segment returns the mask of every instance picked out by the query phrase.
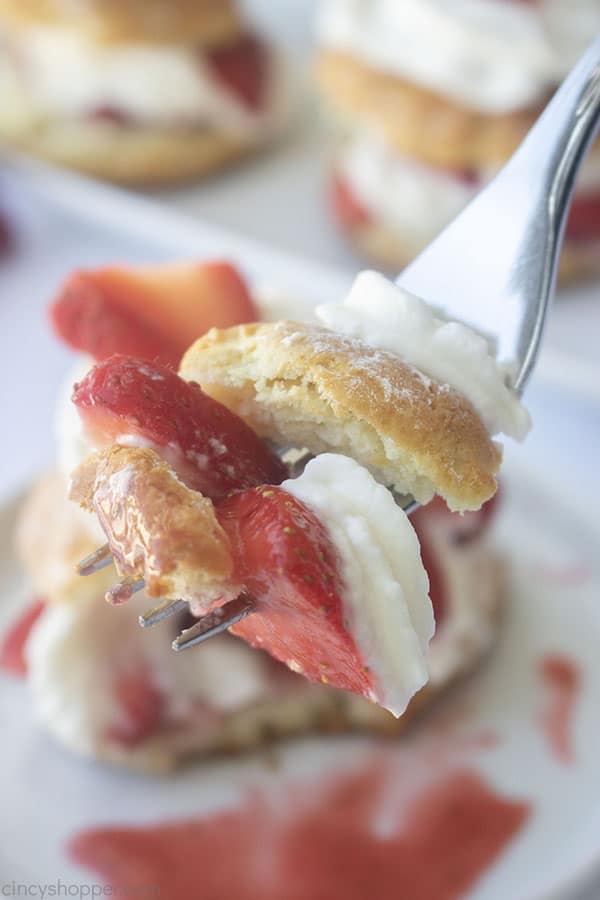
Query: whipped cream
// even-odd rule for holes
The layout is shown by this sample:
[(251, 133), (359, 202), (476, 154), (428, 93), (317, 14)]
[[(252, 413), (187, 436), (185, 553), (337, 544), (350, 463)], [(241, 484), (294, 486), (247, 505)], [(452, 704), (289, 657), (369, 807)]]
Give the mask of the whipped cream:
[[(398, 233), (398, 242), (416, 254), (435, 238), (464, 208), (496, 173), (492, 168), (474, 174), (474, 179), (468, 180), (448, 170), (426, 165), (398, 154), (380, 134), (370, 131), (361, 131), (350, 138), (340, 152), (336, 164), (337, 170), (363, 208), (370, 213), (374, 221)], [(581, 198), (600, 192), (600, 158), (594, 153), (588, 157), (579, 173), (575, 194)]]
[(164, 630), (139, 629), (138, 616), (153, 604), (143, 595), (137, 595), (121, 607), (110, 607), (97, 596), (76, 604), (58, 604), (47, 607), (33, 629), (26, 645), (29, 684), (36, 714), (41, 723), (63, 743), (78, 752), (93, 754), (108, 740), (111, 728), (118, 726), (124, 715), (115, 692), (115, 680), (119, 673), (146, 671), (163, 696), (163, 717), (166, 725), (179, 730), (181, 726), (205, 723), (207, 728), (219, 724), (218, 713), (238, 710), (264, 699), (269, 688), (269, 669), (261, 655), (231, 638), (215, 638), (208, 642), (202, 653), (174, 654), (168, 650)]
[(341, 152), (337, 162), (337, 169), (361, 205), (379, 222), (398, 232), (399, 240), (405, 242), (417, 252), (442, 230), (473, 199), (480, 185), (461, 180), (448, 171), (425, 165), (398, 155), (382, 136), (369, 132), (362, 132), (349, 140)]
[(421, 561), (418, 539), (406, 515), (396, 504), (390, 492), (375, 481), (368, 471), (349, 458), (335, 454), (321, 454), (309, 463), (300, 477), (282, 483), (282, 488), (314, 510), (326, 528), (341, 560), (341, 574), (347, 587), (343, 600), (352, 635), (365, 663), (373, 672), (376, 682), (373, 699), (399, 717), (403, 713), (410, 699), (427, 681), (426, 651), (434, 630), (433, 612), (428, 596), (428, 578)]
[(492, 114), (505, 113), (540, 103), (553, 86), (563, 78), (600, 29), (600, 6), (596, 0), (539, 0), (535, 3), (511, 2), (504, 0), (324, 0), (318, 20), (318, 37), (322, 45), (357, 56), (366, 63), (446, 96), (462, 106)]
[(468, 326), (439, 319), (425, 301), (410, 294), (376, 272), (366, 270), (357, 277), (349, 294), (342, 303), (329, 303), (316, 308), (316, 317), (328, 328), (362, 340), (368, 344), (393, 352), (427, 376), (449, 386), (465, 396), (476, 410), (491, 435), (503, 433), (522, 441), (531, 426), (529, 415), (514, 392), (506, 386), (506, 370), (491, 353), (488, 342)]
[(210, 67), (196, 48), (148, 44), (102, 45), (89, 42), (85, 37), (65, 28), (39, 26), (18, 33), (18, 52), (22, 61), (24, 75), (34, 94), (37, 106), (48, 113), (65, 117), (86, 115), (101, 107), (109, 107), (142, 122), (208, 124), (245, 136), (264, 126), (265, 115), (251, 111), (213, 75)]

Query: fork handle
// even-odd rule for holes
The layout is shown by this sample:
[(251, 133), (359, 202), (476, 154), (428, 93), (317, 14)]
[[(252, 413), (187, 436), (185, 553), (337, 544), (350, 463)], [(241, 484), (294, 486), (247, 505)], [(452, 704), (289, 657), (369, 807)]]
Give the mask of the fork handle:
[[(541, 304), (530, 303), (521, 333), (517, 357), (520, 364), (514, 383), (516, 390), (522, 391), (532, 371), (538, 352), (547, 311), (553, 292), (559, 257), (578, 172), (600, 127), (600, 37), (598, 37), (562, 84), (520, 148), (510, 161), (505, 170), (508, 177), (525, 170), (531, 175), (531, 181), (538, 185), (537, 208), (534, 226), (538, 228), (540, 242), (545, 246), (544, 263), (537, 287), (538, 295), (546, 300)], [(540, 172), (540, 146), (547, 146), (546, 157)]]

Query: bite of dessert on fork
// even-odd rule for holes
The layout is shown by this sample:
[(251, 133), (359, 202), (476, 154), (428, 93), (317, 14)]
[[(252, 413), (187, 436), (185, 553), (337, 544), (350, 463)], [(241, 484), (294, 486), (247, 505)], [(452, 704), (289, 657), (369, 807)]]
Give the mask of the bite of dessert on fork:
[[(174, 570), (178, 561), (164, 548), (192, 531), (205, 538), (189, 541), (193, 576), (184, 567), (172, 601), (186, 600), (201, 620), (173, 643), (178, 650), (226, 627), (307, 677), (361, 694), (400, 715), (427, 678), (425, 655), (434, 628), (426, 575), (406, 512), (386, 492), (386, 486), (426, 504), (437, 493), (453, 511), (477, 510), (494, 495), (501, 453), (492, 436), (504, 432), (522, 440), (531, 424), (519, 398), (535, 363), (554, 286), (575, 177), (598, 130), (600, 107), (597, 76), (600, 44), (597, 40), (571, 73), (520, 148), (498, 177), (393, 284), (372, 272), (360, 276), (346, 301), (318, 308), (318, 325), (282, 321), (209, 330), (185, 353), (177, 376), (135, 360), (107, 359), (99, 381), (108, 389), (95, 391), (95, 371), (76, 389), (75, 401), (101, 433), (108, 417), (110, 439), (130, 450), (109, 450), (83, 463), (74, 475), (72, 497), (98, 516), (117, 567), (125, 577), (108, 595), (109, 600), (127, 599), (135, 585), (161, 594), (161, 578)], [(205, 392), (262, 440), (317, 455), (299, 476), (277, 484), (235, 488), (226, 498), (200, 496), (189, 483), (189, 464), (213, 472), (202, 429), (186, 427), (186, 380), (195, 383), (203, 404)], [(505, 230), (492, 257), (487, 243), (467, 271), (456, 267), (455, 253), (498, 215)], [(443, 316), (406, 289), (417, 285), (447, 313)], [(476, 308), (474, 290), (490, 284), (485, 314)], [(181, 528), (169, 510), (167, 528), (161, 528), (170, 499), (184, 519)], [(224, 432), (215, 453), (229, 456), (228, 435)], [(509, 229), (503, 214), (511, 198), (514, 206)], [(494, 341), (465, 324), (475, 319)], [(138, 400), (131, 437), (129, 425), (135, 396)], [(144, 494), (144, 480), (152, 484), (152, 502)], [(190, 429), (200, 442), (190, 453)], [(235, 480), (235, 464), (223, 469)], [(131, 390), (121, 405), (123, 383)], [(203, 560), (206, 539), (211, 563)], [(525, 177), (532, 190), (522, 196)], [(124, 366), (134, 377), (122, 378)]]
[[(322, 324), (275, 322), (210, 330), (185, 353), (179, 374), (146, 360), (116, 356), (97, 364), (76, 387), (73, 398), (88, 442), (97, 450), (72, 473), (71, 497), (97, 516), (109, 543), (80, 565), (85, 573), (113, 560), (122, 579), (107, 591), (107, 600), (119, 604), (141, 589), (161, 602), (141, 620), (145, 626), (180, 612), (184, 600), (199, 621), (174, 640), (175, 650), (190, 646), (226, 628), (313, 681), (359, 693), (400, 715), (427, 679), (426, 652), (434, 627), (427, 580), (413, 528), (387, 487), (427, 503), (437, 493), (453, 510), (477, 509), (494, 495), (501, 454), (490, 433), (504, 430), (523, 437), (529, 419), (483, 339), (466, 327), (440, 323), (426, 306), (374, 273), (363, 273), (345, 304), (326, 305), (316, 312), (321, 321), (338, 320), (338, 332)], [(298, 477), (285, 479), (285, 469), (263, 441), (279, 447), (296, 447), (316, 456)], [(387, 348), (418, 316), (421, 366)], [(376, 338), (388, 310), (394, 312), (380, 347)]]
[[(47, 598), (38, 618), (15, 642), (24, 645), (36, 710), (48, 728), (70, 747), (130, 765), (160, 769), (197, 752), (242, 748), (276, 737), (314, 730), (364, 729), (394, 734), (462, 674), (473, 670), (494, 642), (502, 596), (502, 568), (485, 541), (488, 513), (450, 514), (440, 499), (416, 511), (410, 523), (383, 484), (393, 483), (424, 498), (445, 490), (455, 506), (477, 506), (494, 491), (499, 452), (471, 402), (393, 355), (316, 324), (234, 326), (259, 314), (226, 265), (189, 266), (184, 308), (168, 298), (169, 269), (83, 272), (72, 278), (51, 309), (54, 326), (69, 344), (99, 360), (78, 382), (74, 404), (60, 413), (62, 471), (72, 473), (71, 490), (94, 516), (67, 502), (64, 477), (50, 476), (35, 489), (22, 514), (19, 544), (36, 593)], [(189, 335), (205, 332), (210, 304), (217, 323), (230, 327), (207, 335), (188, 354), (183, 378), (173, 372), (178, 351), (164, 348), (161, 364), (152, 360), (158, 323), (167, 336), (179, 320)], [(215, 346), (261, 369), (273, 357), (261, 397), (252, 398), (240, 361), (230, 368), (209, 363), (215, 381), (198, 388), (194, 372)], [(300, 434), (318, 456), (294, 479), (263, 438), (270, 408), (277, 441), (298, 443)], [(361, 278), (368, 309), (376, 309), (377, 291), (399, 291), (371, 275)], [(95, 577), (77, 578), (74, 564), (109, 536), (110, 544), (88, 565)], [(171, 654), (170, 641), (185, 647), (226, 627), (231, 628), (197, 652)], [(356, 693), (401, 712), (429, 674), (429, 680), (399, 721)], [(102, 602), (103, 593), (123, 601), (137, 586), (141, 590), (116, 609)], [(220, 373), (239, 378), (236, 397)], [(322, 388), (326, 388), (315, 413), (308, 400)], [(181, 296), (185, 267), (173, 279)], [(403, 415), (402, 428), (394, 428), (395, 413)], [(137, 623), (163, 625), (141, 632)], [(456, 452), (455, 473), (445, 459)], [(433, 629), (432, 605), (438, 632), (428, 645)], [(231, 392), (228, 407), (217, 394)], [(349, 458), (356, 441), (358, 461)], [(264, 351), (248, 352), (253, 341)]]

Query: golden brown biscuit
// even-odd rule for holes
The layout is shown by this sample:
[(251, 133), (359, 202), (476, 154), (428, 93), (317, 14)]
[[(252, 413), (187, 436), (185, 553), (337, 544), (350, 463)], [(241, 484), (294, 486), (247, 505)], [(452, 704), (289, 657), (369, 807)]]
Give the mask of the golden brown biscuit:
[(234, 0), (0, 0), (0, 18), (14, 27), (27, 28), (34, 24), (67, 27), (80, 33), (94, 41), (109, 44), (137, 42), (207, 46), (212, 47), (228, 43), (242, 33), (243, 23)]
[(460, 107), (439, 95), (390, 74), (374, 69), (348, 54), (324, 50), (319, 56), (316, 66), (317, 82), (330, 107), (353, 127), (373, 128), (384, 135), (397, 152), (431, 165), (454, 169), (484, 169), (500, 165), (515, 151), (538, 116), (541, 109), (522, 111), (501, 115), (490, 115)]
[(443, 496), (452, 510), (476, 509), (494, 494), (501, 453), (470, 403), (459, 393), (425, 377), (395, 355), (316, 326), (289, 322), (244, 325), (224, 330), (213, 329), (193, 344), (184, 357), (179, 372), (185, 379), (198, 382), (204, 390), (240, 415), (262, 436), (276, 442), (318, 452), (330, 451), (349, 455), (371, 470), (379, 480), (426, 503), (436, 493)]
[(197, 593), (205, 599), (209, 594), (216, 599), (239, 594), (239, 587), (230, 583), (233, 573), (233, 560), (228, 536), (218, 522), (212, 501), (201, 494), (186, 487), (154, 450), (114, 445), (108, 449), (92, 454), (73, 472), (69, 496), (87, 511), (96, 513), (105, 531), (119, 574), (145, 579), (145, 592), (150, 597), (190, 597)]

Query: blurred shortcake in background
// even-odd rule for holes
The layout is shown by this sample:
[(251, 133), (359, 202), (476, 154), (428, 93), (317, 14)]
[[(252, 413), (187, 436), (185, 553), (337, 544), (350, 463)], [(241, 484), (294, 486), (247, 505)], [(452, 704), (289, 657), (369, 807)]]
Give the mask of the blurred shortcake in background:
[[(535, 3), (491, 0), (324, 0), (319, 10), (318, 31), (317, 81), (329, 112), (340, 126), (343, 138), (335, 163), (331, 189), (335, 218), (355, 246), (374, 261), (396, 270), (401, 269), (458, 214), (517, 148), (557, 86), (600, 29), (600, 5), (594, 0), (539, 0)], [(562, 264), (562, 277), (576, 278), (600, 272), (600, 147), (596, 147), (584, 168), (570, 218)]]
[(252, 31), (233, 0), (93, 0), (78, 5), (65, 0), (0, 0), (0, 28), (3, 45), (0, 69), (0, 139), (30, 153), (98, 177), (129, 184), (167, 182), (204, 175), (243, 156), (266, 142), (281, 125), (285, 90), (278, 60), (268, 45)]

